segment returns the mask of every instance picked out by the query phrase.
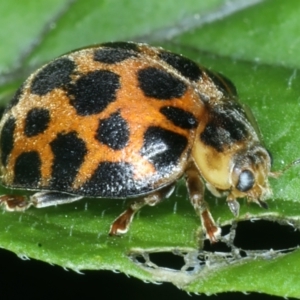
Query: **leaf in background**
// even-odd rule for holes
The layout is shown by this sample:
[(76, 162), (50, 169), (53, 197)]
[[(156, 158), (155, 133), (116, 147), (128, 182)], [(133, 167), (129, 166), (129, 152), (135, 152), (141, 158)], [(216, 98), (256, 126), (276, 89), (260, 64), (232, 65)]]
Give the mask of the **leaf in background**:
[[(86, 45), (118, 40), (132, 40), (153, 43), (182, 54), (229, 77), (237, 86), (242, 102), (250, 106), (259, 124), (266, 144), (274, 157), (274, 169), (279, 170), (300, 156), (299, 144), (300, 140), (298, 125), (300, 90), (298, 79), (299, 58), (298, 51), (300, 45), (299, 28), (300, 2), (295, 0), (283, 2), (279, 0), (267, 1), (201, 1), (187, 0), (176, 6), (172, 0), (134, 1), (100, 0), (74, 1), (42, 1), (32, 0), (24, 2), (14, 1), (0, 3), (0, 10), (5, 18), (0, 19), (1, 31), (0, 66), (0, 97), (4, 102), (33, 69), (61, 54)], [(187, 200), (184, 186), (179, 184), (174, 196), (157, 207), (143, 209), (135, 220), (129, 233), (123, 238), (108, 238), (107, 234), (110, 224), (126, 205), (123, 201), (85, 199), (77, 203), (42, 209), (31, 209), (23, 213), (2, 213), (0, 220), (2, 231), (0, 235), (0, 246), (16, 253), (77, 270), (88, 269), (103, 269), (118, 270), (147, 281), (169, 281), (187, 291), (210, 294), (227, 291), (257, 291), (281, 296), (300, 297), (298, 281), (300, 265), (300, 251), (291, 249), (287, 255), (280, 251), (251, 251), (244, 249), (244, 255), (233, 245), (233, 251), (218, 255), (210, 251), (206, 259), (201, 260), (198, 241), (199, 221)], [(272, 180), (274, 195), (269, 202), (270, 209), (266, 211), (241, 201), (241, 211), (238, 220), (265, 219), (299, 227), (299, 167), (288, 170), (281, 178)], [(151, 261), (154, 252), (173, 252), (177, 255), (184, 257), (187, 270), (172, 271), (158, 267), (149, 267), (148, 253)], [(221, 225), (228, 225), (234, 221), (224, 201), (209, 197), (212, 212)], [(231, 229), (232, 239), (235, 232)]]

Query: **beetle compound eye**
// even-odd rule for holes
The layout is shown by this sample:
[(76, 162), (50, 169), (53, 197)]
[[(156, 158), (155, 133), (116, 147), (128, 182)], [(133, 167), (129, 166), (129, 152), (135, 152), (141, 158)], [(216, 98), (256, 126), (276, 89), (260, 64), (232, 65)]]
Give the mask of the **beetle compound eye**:
[(255, 180), (254, 181), (254, 176), (252, 172), (248, 170), (243, 170), (245, 171), (242, 171), (239, 177), (239, 180), (236, 187), (239, 191), (244, 192), (248, 191), (249, 190), (253, 187)]

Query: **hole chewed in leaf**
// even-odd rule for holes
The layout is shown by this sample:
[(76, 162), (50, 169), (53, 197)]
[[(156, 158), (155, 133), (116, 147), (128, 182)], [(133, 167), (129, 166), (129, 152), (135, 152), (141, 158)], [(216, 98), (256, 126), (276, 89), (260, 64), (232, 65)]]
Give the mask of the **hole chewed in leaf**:
[(179, 270), (184, 266), (184, 261), (182, 256), (178, 255), (175, 253), (170, 254), (169, 252), (156, 252), (158, 253), (153, 253), (149, 254), (150, 261), (152, 262), (156, 265), (161, 267), (166, 268), (172, 269)]
[(258, 220), (253, 222), (249, 221), (245, 221), (239, 222), (236, 230), (236, 234), (234, 240), (234, 245), (239, 248), (246, 250), (267, 250), (271, 249), (275, 250), (279, 250), (297, 247), (300, 243), (300, 231), (296, 229), (292, 223), (288, 224), (278, 224), (280, 223), (264, 220)]
[(215, 270), (237, 263), (246, 263), (258, 259), (268, 260), (273, 259), (291, 252), (297, 249), (300, 244), (300, 223), (293, 220), (277, 220), (273, 217), (265, 220), (258, 219), (236, 222), (222, 227), (222, 236), (219, 242), (212, 244), (207, 240), (203, 241), (201, 249), (187, 248), (176, 248), (132, 249), (128, 255), (131, 261), (143, 269), (147, 270), (163, 281), (168, 281), (181, 285), (194, 280), (198, 276), (206, 276), (207, 272), (211, 273)]

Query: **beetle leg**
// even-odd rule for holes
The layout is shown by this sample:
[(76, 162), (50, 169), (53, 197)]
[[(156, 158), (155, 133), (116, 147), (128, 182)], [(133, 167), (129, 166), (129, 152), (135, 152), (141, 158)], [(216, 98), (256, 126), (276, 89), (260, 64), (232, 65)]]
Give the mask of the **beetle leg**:
[(205, 186), (201, 178), (198, 170), (194, 164), (192, 164), (185, 170), (186, 183), (189, 196), (191, 202), (197, 214), (200, 216), (201, 220), (202, 226), (206, 234), (206, 237), (213, 243), (218, 241), (220, 237), (221, 231), (219, 227), (216, 224), (210, 212), (207, 204), (204, 199)]
[(230, 210), (235, 217), (237, 217), (239, 214), (240, 206), (239, 202), (235, 199), (227, 199), (227, 203)]
[(267, 209), (268, 209), (268, 204), (266, 202), (259, 199), (258, 200), (257, 199), (258, 203), (262, 208)]
[(15, 195), (1, 195), (0, 198), (0, 204), (3, 206), (6, 211), (24, 211), (32, 205), (26, 198), (25, 196)]
[(116, 219), (115, 219), (110, 228), (109, 235), (118, 235), (125, 234), (128, 230), (131, 223), (135, 214), (145, 205), (154, 206), (160, 203), (165, 198), (169, 197), (173, 191), (175, 184), (163, 188), (153, 193), (142, 198), (135, 199), (125, 211)]
[(55, 192), (38, 192), (29, 197), (29, 200), (27, 200), (27, 197), (18, 195), (4, 195), (0, 196), (0, 204), (4, 206), (7, 211), (23, 211), (27, 209), (32, 206), (39, 208), (69, 203), (79, 200), (84, 197), (80, 196), (76, 196), (65, 193)]

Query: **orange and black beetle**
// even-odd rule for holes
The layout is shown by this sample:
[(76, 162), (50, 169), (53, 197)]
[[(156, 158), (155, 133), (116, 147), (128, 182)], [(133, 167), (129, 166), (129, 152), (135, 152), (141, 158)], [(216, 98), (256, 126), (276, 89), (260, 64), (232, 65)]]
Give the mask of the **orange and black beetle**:
[(182, 56), (143, 44), (127, 42), (115, 42), (81, 49), (57, 58), (36, 71), (27, 79), (10, 102), (0, 123), (0, 163), (3, 185), (11, 188), (37, 191), (29, 199), (14, 195), (2, 195), (0, 200), (7, 210), (24, 210), (31, 206), (42, 207), (76, 201), (86, 196), (98, 198), (134, 198), (133, 204), (112, 223), (110, 234), (121, 234), (126, 232), (135, 213), (144, 205), (156, 205), (171, 193), (177, 178), (185, 177), (191, 202), (197, 212), (201, 216), (202, 224), (208, 238), (212, 241), (218, 240), (220, 232), (212, 217), (204, 200), (204, 185), (217, 196), (227, 194), (227, 202), (232, 212), (237, 215), (240, 208), (236, 198), (247, 197), (249, 201), (265, 206), (263, 200), (270, 196), (271, 192), (268, 182), (271, 164), (270, 155), (262, 145), (254, 126), (238, 101), (236, 91), (232, 83), (220, 74), (213, 73)]

